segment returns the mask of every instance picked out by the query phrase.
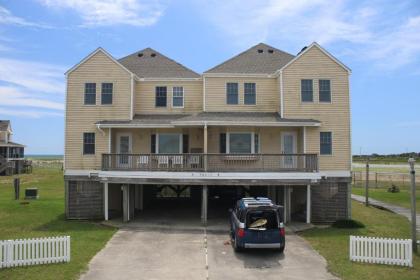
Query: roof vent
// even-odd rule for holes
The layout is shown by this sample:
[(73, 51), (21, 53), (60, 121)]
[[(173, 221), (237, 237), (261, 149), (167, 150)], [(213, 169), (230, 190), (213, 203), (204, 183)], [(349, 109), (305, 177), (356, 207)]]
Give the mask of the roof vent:
[(272, 54), (274, 52), (273, 49), (268, 49), (268, 52)]
[(155, 57), (156, 55), (157, 54), (153, 53), (152, 52), (151, 57)]
[(300, 54), (301, 53), (307, 49), (307, 46), (305, 46), (305, 48), (304, 46), (298, 54)]
[(258, 53), (263, 53), (263, 49), (258, 49)]
[(143, 53), (138, 53), (138, 57), (142, 57), (143, 55)]

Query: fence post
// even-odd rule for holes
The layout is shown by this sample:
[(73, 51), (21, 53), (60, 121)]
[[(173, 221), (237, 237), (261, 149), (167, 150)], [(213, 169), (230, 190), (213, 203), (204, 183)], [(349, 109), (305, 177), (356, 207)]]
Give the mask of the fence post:
[(413, 157), (408, 160), (410, 166), (411, 186), (411, 221), (412, 241), (413, 251), (417, 253), (417, 238), (416, 233), (417, 235), (416, 228), (416, 191), (415, 174), (415, 170), (414, 165), (415, 161)]
[(366, 163), (366, 176), (365, 181), (366, 179), (365, 190), (365, 206), (369, 206), (369, 200), (368, 202), (369, 195), (368, 190), (369, 192), (369, 158), (368, 156)]
[(378, 186), (378, 172), (375, 172), (375, 188), (379, 187)]

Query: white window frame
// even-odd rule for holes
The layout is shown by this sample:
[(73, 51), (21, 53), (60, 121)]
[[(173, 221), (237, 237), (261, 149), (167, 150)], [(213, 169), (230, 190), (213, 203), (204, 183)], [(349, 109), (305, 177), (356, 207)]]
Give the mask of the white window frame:
[[(243, 85), (243, 104), (246, 106), (256, 106), (257, 104), (257, 83), (255, 82), (244, 82)], [(245, 95), (246, 97), (245, 88), (245, 84), (248, 84), (246, 83), (251, 84), (255, 84), (255, 103), (253, 104), (246, 104), (245, 101)]]
[[(114, 103), (114, 93), (115, 85), (114, 87), (115, 83), (114, 82), (104, 81), (100, 83), (101, 87), (100, 98), (100, 105), (103, 106), (112, 106)], [(112, 84), (112, 92), (111, 94), (107, 93), (107, 94), (112, 96), (111, 99), (112, 102), (109, 104), (103, 104), (102, 101), (103, 94), (102, 91), (103, 87), (102, 89), (103, 84)]]
[[(332, 90), (332, 79), (330, 78), (319, 78), (318, 81), (318, 103), (323, 104), (330, 104), (334, 103), (332, 101), (333, 97)], [(329, 103), (328, 101), (321, 101), (320, 98), (320, 80), (329, 80), (330, 84), (330, 99)]]
[[(238, 82), (234, 82), (230, 81), (225, 83), (225, 102), (227, 106), (235, 106), (240, 105), (240, 83)], [(237, 103), (232, 104), (228, 103), (228, 84), (237, 84)]]
[(124, 133), (120, 132), (122, 133), (117, 133), (116, 136), (117, 136), (116, 147), (117, 154), (121, 154), (120, 147), (120, 140), (121, 136), (128, 136), (129, 138), (129, 154), (133, 152), (132, 147), (133, 147), (132, 142), (132, 133), (126, 132)]
[[(230, 135), (233, 134), (244, 134), (248, 135), (251, 134), (251, 154), (255, 154), (255, 132), (227, 132), (226, 135), (226, 154), (230, 154)], [(259, 145), (258, 147), (260, 151), (260, 147), (261, 139), (259, 139)]]
[(156, 154), (159, 154), (159, 141), (160, 135), (178, 135), (179, 137), (179, 154), (182, 154), (183, 148), (183, 134), (181, 133), (156, 133), (156, 137), (155, 141), (157, 142), (155, 143), (156, 149)]
[[(183, 86), (173, 86), (172, 89), (172, 108), (184, 108), (185, 97), (185, 93), (184, 88)], [(181, 96), (176, 96), (174, 95), (175, 91), (175, 88), (181, 88), (182, 90), (182, 106), (175, 106), (174, 103), (174, 98), (178, 97), (179, 99), (180, 97)]]

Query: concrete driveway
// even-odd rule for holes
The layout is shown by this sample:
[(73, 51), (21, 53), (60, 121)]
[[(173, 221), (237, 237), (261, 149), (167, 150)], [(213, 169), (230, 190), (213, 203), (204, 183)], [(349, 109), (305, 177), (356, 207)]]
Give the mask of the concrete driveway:
[(229, 236), (225, 231), (209, 231), (200, 227), (179, 230), (172, 228), (139, 228), (131, 227), (119, 230), (108, 243), (105, 248), (96, 255), (90, 263), (88, 271), (80, 278), (84, 280), (95, 279), (181, 279), (268, 279), (338, 279), (326, 271), (326, 260), (312, 249), (305, 240), (294, 234), (289, 233), (286, 237), (286, 249), (283, 255), (277, 252), (262, 250), (255, 250), (235, 253), (228, 242)]

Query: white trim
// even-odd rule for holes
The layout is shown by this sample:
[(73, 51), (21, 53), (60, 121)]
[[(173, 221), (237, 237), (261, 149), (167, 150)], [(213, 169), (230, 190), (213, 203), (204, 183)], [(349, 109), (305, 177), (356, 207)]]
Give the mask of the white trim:
[(112, 153), (112, 128), (108, 128), (109, 134), (108, 139), (109, 137), (108, 142), (108, 153)]
[(140, 124), (132, 123), (128, 123), (126, 124), (97, 124), (98, 127), (103, 128), (173, 128), (176, 126), (169, 124)]
[(218, 77), (237, 78), (249, 77), (252, 78), (276, 78), (276, 77), (275, 73), (271, 74), (267, 74), (251, 73), (203, 73), (202, 76), (205, 77)]
[(241, 122), (235, 121), (237, 122), (225, 121), (173, 121), (171, 127), (176, 126), (201, 126), (205, 123), (210, 126), (250, 126), (273, 127), (291, 127), (289, 126), (296, 127), (305, 126), (318, 127), (322, 124), (318, 122), (292, 122), (294, 121), (288, 122), (263, 122), (265, 123), (257, 122)]
[(84, 176), (88, 177), (92, 174), (96, 175), (100, 178), (150, 178), (163, 179), (161, 178), (170, 179), (203, 179), (203, 178), (223, 180), (230, 179), (265, 179), (269, 180), (276, 179), (295, 180), (293, 179), (311, 180), (315, 183), (316, 181), (321, 179), (321, 174), (316, 172), (176, 172), (154, 171), (112, 171), (90, 170), (65, 170), (65, 176)]
[(347, 170), (324, 170), (319, 172), (321, 176), (326, 177), (351, 177), (351, 171)]
[(311, 49), (314, 47), (316, 47), (320, 50), (331, 59), (343, 68), (350, 74), (351, 73), (351, 69), (341, 62), (326, 50), (322, 47), (316, 42), (314, 42), (308, 46), (305, 50), (301, 52), (295, 57), (280, 69), (275, 72), (280, 72), (292, 64), (297, 60)]
[[(255, 152), (255, 132), (243, 131), (235, 132), (237, 131), (228, 131), (230, 132), (226, 132), (226, 154), (230, 154), (230, 134), (240, 134), (251, 135), (251, 154), (254, 154)], [(259, 139), (259, 144), (260, 146), (261, 139)]]
[(201, 77), (197, 78), (163, 78), (155, 77), (157, 78), (150, 77), (148, 78), (140, 78), (137, 80), (142, 81), (159, 81), (163, 82), (180, 81), (201, 81), (202, 79)]
[(204, 75), (203, 78), (203, 111), (206, 112), (206, 83)]
[(138, 78), (138, 77), (124, 66), (119, 62), (115, 59), (107, 52), (103, 49), (104, 48), (99, 47), (94, 51), (92, 52), (78, 63), (68, 70), (65, 74), (67, 76), (87, 61), (93, 56), (99, 52), (101, 52), (104, 54), (119, 66), (124, 70), (130, 74), (133, 75)]
[[(64, 129), (65, 127), (64, 136), (64, 147), (63, 164), (63, 169), (65, 172), (66, 168), (66, 156), (67, 138), (67, 108), (68, 88), (68, 78), (69, 77), (65, 76), (66, 83), (65, 94), (65, 105), (64, 124)], [(82, 140), (83, 142), (83, 139)]]
[[(243, 88), (243, 104), (241, 104), (241, 105), (249, 107), (252, 106), (256, 106), (258, 105), (257, 98), (258, 97), (257, 90), (257, 82), (252, 82), (246, 81), (245, 83), (245, 80), (242, 84)], [(246, 104), (245, 101), (245, 84), (255, 84), (255, 104)], [(238, 89), (239, 91), (239, 88)]]
[[(181, 109), (184, 108), (185, 100), (185, 93), (184, 86), (172, 86), (172, 94), (171, 103), (171, 107), (177, 109), (177, 108)], [(182, 106), (174, 106), (174, 88), (182, 88)]]
[(284, 118), (284, 98), (283, 81), (283, 73), (284, 72), (280, 71), (280, 102), (280, 117), (283, 118)]
[(131, 99), (130, 114), (129, 119), (132, 120), (133, 120), (134, 112), (134, 76), (135, 75), (131, 74), (131, 80), (130, 91)]
[(295, 131), (282, 131), (281, 134), (281, 153), (284, 153), (284, 136), (287, 135), (292, 135), (293, 137), (293, 152), (291, 153), (296, 154), (297, 152), (297, 132)]

